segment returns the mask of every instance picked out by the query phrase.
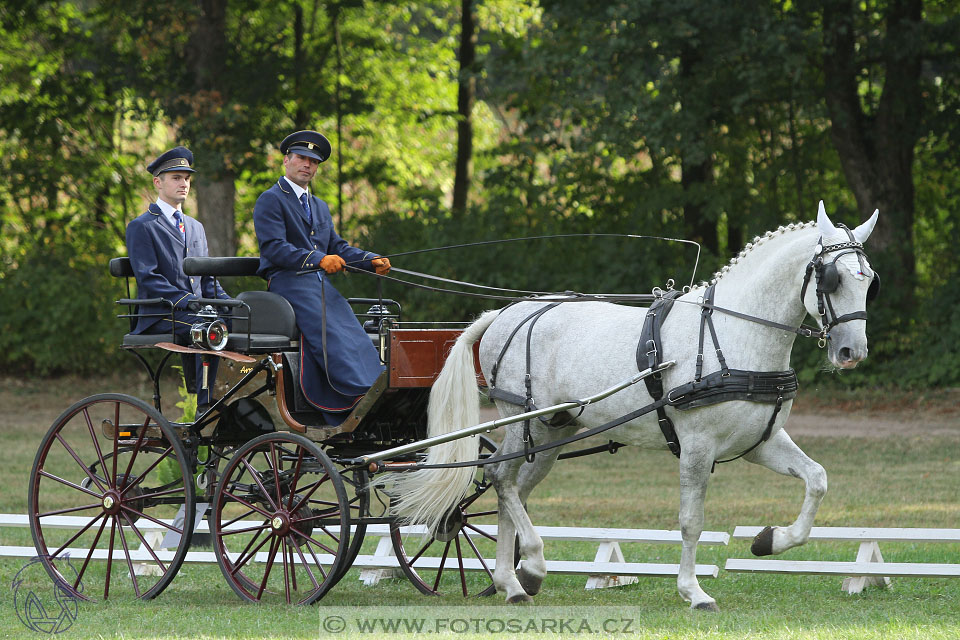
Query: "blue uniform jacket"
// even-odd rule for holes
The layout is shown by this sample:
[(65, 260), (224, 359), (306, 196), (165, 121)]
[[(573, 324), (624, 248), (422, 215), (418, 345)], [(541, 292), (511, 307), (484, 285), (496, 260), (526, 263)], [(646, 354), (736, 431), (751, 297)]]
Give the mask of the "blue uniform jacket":
[[(204, 257), (209, 254), (203, 226), (190, 216), (184, 215), (185, 242), (176, 228), (166, 220), (158, 206), (154, 203), (145, 212), (130, 223), (126, 231), (127, 250), (137, 282), (137, 294), (140, 299), (163, 298), (172, 302), (177, 310), (186, 310), (188, 302), (198, 297), (215, 298), (229, 298), (212, 276), (188, 276), (183, 272), (182, 262), (185, 257)], [(153, 326), (169, 317), (169, 309), (163, 306), (143, 306), (138, 310), (141, 315), (131, 333), (138, 334), (162, 333), (169, 330), (169, 323), (164, 321), (161, 327)], [(155, 317), (149, 317), (145, 314), (161, 314)]]
[(332, 277), (323, 272), (297, 276), (296, 271), (318, 267), (321, 259), (328, 254), (337, 254), (353, 266), (372, 271), (371, 260), (379, 255), (350, 246), (335, 231), (327, 204), (314, 196), (310, 197), (312, 225), (290, 186), (282, 179), (258, 197), (253, 217), (261, 255), (259, 274), (268, 280), (268, 289), (286, 298), (293, 306), (301, 333), (301, 386), (308, 401), (323, 412), (328, 424), (338, 424), (379, 376), (383, 366), (369, 336), (364, 332), (351, 307), (330, 282)]

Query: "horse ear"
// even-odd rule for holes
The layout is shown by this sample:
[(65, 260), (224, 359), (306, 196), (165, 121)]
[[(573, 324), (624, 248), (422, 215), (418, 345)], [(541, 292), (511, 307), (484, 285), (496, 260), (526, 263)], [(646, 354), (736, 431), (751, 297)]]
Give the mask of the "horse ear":
[(879, 210), (877, 209), (869, 219), (854, 229), (852, 232), (857, 242), (864, 243), (871, 234), (878, 220)]
[(830, 237), (836, 233), (836, 228), (830, 220), (826, 213), (823, 200), (822, 199), (819, 203), (817, 222), (818, 227), (820, 231), (821, 237), (826, 238)]

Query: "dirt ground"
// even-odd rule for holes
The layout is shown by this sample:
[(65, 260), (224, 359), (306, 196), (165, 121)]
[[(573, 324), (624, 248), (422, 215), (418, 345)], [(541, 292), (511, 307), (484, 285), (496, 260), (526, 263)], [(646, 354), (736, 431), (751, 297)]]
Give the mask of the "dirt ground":
[[(960, 436), (960, 389), (947, 389), (920, 393), (895, 390), (870, 390), (848, 391), (822, 390), (805, 388), (800, 391), (786, 429), (793, 436), (891, 437), (896, 435), (915, 436)], [(140, 380), (65, 378), (41, 380), (24, 380), (0, 376), (0, 431), (31, 429), (42, 434), (62, 411), (79, 399), (96, 393), (107, 392), (129, 393), (148, 400), (152, 393)], [(173, 388), (164, 392), (165, 408), (177, 400)], [(494, 409), (484, 409), (481, 420), (490, 420), (497, 417)]]

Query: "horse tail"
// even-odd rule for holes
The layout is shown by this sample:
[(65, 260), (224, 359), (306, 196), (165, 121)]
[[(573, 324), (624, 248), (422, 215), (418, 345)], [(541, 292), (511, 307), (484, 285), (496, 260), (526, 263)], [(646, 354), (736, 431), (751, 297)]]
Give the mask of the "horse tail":
[[(462, 333), (456, 341), (430, 393), (427, 415), (428, 438), (479, 424), (479, 398), (473, 352), (473, 346), (498, 316), (497, 310), (485, 313)], [(474, 479), (477, 467), (469, 466), (460, 468), (424, 469), (413, 472), (391, 474), (387, 484), (393, 483), (391, 511), (402, 523), (427, 525), (431, 531), (435, 531), (448, 511), (464, 498)], [(478, 436), (469, 436), (430, 447), (424, 463), (428, 465), (476, 460), (478, 455)]]

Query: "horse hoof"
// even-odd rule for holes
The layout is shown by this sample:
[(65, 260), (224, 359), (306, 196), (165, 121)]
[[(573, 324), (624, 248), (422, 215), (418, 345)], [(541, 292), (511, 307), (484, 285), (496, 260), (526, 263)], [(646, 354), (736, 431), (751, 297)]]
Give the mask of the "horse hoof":
[(720, 610), (718, 606), (715, 601), (705, 601), (691, 607), (695, 610), (719, 613)]
[(533, 604), (533, 599), (529, 594), (524, 593), (522, 594), (518, 594), (507, 598), (507, 604)]
[(751, 546), (751, 552), (756, 556), (767, 556), (773, 554), (773, 539), (774, 527), (767, 526), (756, 536)]
[(538, 594), (542, 584), (543, 578), (535, 576), (525, 571), (524, 566), (521, 564), (516, 574), (518, 580), (526, 593), (531, 596)]

